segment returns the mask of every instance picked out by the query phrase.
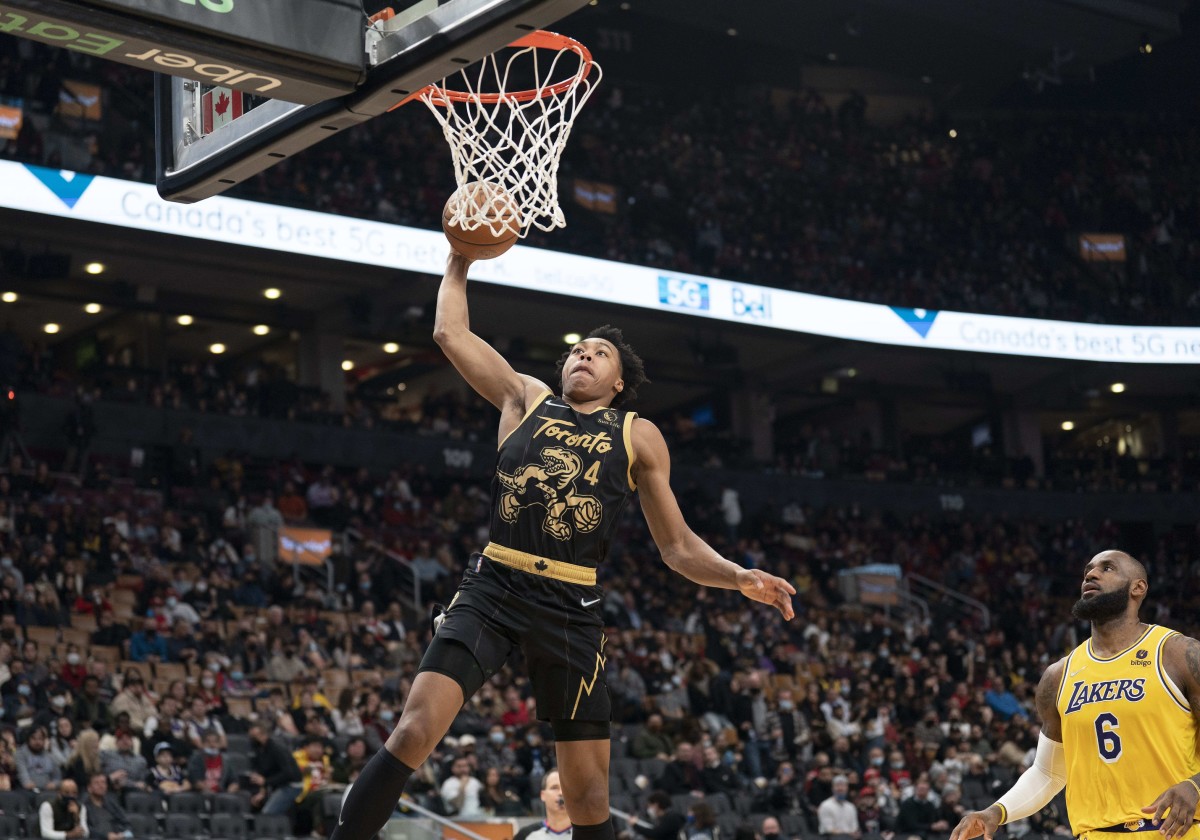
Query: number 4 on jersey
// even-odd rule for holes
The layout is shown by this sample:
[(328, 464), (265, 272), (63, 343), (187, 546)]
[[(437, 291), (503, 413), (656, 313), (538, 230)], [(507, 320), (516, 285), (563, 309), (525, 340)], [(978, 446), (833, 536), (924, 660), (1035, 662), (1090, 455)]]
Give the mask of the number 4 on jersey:
[(593, 486), (597, 485), (599, 481), (600, 462), (596, 460), (586, 472), (583, 477), (584, 480), (589, 482)]

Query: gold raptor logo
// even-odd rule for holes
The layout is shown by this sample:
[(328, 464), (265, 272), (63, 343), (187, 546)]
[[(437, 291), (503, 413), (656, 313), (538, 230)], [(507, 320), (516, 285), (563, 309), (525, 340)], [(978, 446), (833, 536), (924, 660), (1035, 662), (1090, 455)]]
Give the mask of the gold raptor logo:
[(499, 513), (504, 521), (511, 523), (516, 521), (521, 509), (538, 505), (546, 509), (541, 529), (562, 542), (570, 539), (573, 533), (572, 528), (579, 533), (589, 533), (599, 525), (603, 516), (603, 507), (596, 497), (577, 494), (574, 483), (584, 469), (581, 458), (572, 450), (561, 447), (547, 447), (541, 450), (542, 464), (530, 464), (511, 474), (497, 470), (498, 480), (505, 490), (499, 501)]

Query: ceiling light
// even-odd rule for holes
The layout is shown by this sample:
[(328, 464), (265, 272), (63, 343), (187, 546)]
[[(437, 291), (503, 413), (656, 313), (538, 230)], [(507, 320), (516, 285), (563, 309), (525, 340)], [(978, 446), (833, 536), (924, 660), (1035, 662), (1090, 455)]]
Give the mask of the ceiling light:
[(386, 354), (394, 354), (398, 352), (400, 348), (396, 342), (386, 342), (382, 348)]
[(931, 76), (927, 75), (923, 75), (921, 78), (922, 83), (927, 84), (931, 84), (933, 80)]
[(342, 370), (347, 372), (353, 370), (355, 366), (354, 362), (351, 360), (343, 360), (341, 364)]
[(398, 391), (404, 391), (408, 388), (407, 387), (406, 383), (401, 382), (396, 386)]
[(727, 35), (731, 37), (736, 37), (739, 31), (735, 28), (728, 28), (727, 31)]
[(1075, 426), (1074, 422), (1069, 420), (1061, 422), (1061, 429), (1064, 431), (1070, 431), (1074, 430)]
[(43, 329), (47, 334), (57, 334), (60, 330), (60, 325), (52, 322), (44, 324)]
[(579, 343), (583, 337), (577, 331), (563, 335), (563, 340), (566, 344), (571, 345)]
[(282, 295), (281, 290), (274, 287), (263, 289), (263, 296), (270, 300), (278, 300)]
[(181, 314), (176, 318), (177, 323), (182, 326), (189, 326), (193, 324), (194, 320), (193, 316), (186, 314)]
[(270, 331), (270, 327), (264, 324), (260, 324), (253, 327), (253, 333), (258, 336), (264, 336), (268, 335)]
[(84, 269), (87, 274), (96, 275), (103, 273), (106, 269), (105, 263), (97, 262), (90, 262), (86, 264)]
[(209, 351), (213, 354), (219, 355), (225, 353), (227, 348), (225, 344), (217, 342), (219, 343), (214, 343), (209, 346)]
[(102, 310), (102, 306), (98, 303), (87, 303), (84, 308), (86, 313), (94, 315), (99, 314)]
[(948, 135), (951, 139), (957, 138), (958, 134), (957, 130), (953, 128), (949, 130)]
[(18, 299), (18, 295), (14, 292), (9, 291), (3, 293), (0, 297), (5, 303), (15, 303)]
[(1121, 382), (1115, 382), (1111, 384), (1110, 389), (1112, 393), (1117, 394), (1123, 393), (1126, 389), (1125, 384)]
[(828, 52), (827, 57), (828, 61), (832, 62), (836, 62), (838, 58), (837, 53), (833, 52)]

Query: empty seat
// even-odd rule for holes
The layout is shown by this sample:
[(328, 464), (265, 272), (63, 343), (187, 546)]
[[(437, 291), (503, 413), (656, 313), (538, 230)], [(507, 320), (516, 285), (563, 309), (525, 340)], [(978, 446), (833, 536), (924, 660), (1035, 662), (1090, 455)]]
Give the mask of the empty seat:
[(254, 822), (254, 838), (270, 838), (270, 840), (278, 840), (292, 835), (292, 826), (290, 818), (285, 815), (260, 814), (255, 815)]
[(196, 792), (181, 792), (166, 796), (167, 809), (169, 813), (188, 814), (203, 814), (207, 811), (204, 794)]
[(244, 840), (248, 836), (247, 825), (244, 817), (239, 814), (227, 813), (214, 813), (210, 821), (210, 833), (215, 840)]
[(128, 813), (137, 814), (156, 815), (162, 812), (162, 803), (159, 793), (138, 791), (129, 791), (125, 796), (124, 808)]
[(157, 818), (152, 814), (128, 812), (127, 810), (126, 816), (135, 838), (142, 839), (156, 837), (159, 833)]
[(165, 836), (177, 840), (189, 840), (204, 834), (204, 828), (198, 813), (177, 813), (167, 813), (164, 829)]

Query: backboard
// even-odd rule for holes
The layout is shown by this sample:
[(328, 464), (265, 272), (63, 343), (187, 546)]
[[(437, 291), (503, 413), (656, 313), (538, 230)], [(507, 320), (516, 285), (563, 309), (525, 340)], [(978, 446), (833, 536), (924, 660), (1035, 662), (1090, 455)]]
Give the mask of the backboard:
[[(275, 98), (257, 101), (237, 95), (231, 83), (210, 76), (204, 81), (160, 74), (156, 79), (157, 186), (162, 197), (188, 204), (219, 193), (331, 135), (382, 114), (414, 92), (477, 61), (526, 34), (549, 25), (586, 4), (589, 0), (443, 0), (424, 0), (390, 18), (372, 22), (362, 13), (358, 39), (365, 69), (359, 82), (346, 94), (310, 104)], [(274, 0), (285, 5), (291, 0)]]

